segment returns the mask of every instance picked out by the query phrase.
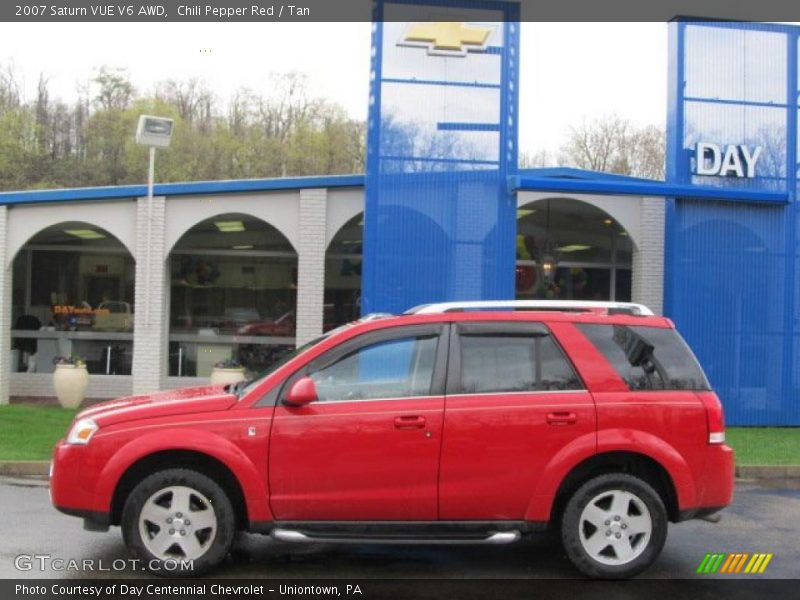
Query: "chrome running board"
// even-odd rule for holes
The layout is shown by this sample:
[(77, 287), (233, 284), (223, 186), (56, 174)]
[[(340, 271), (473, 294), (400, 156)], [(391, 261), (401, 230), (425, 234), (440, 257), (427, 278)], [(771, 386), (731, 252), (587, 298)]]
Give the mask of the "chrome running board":
[(448, 545), (461, 544), (502, 545), (519, 541), (521, 534), (518, 530), (490, 533), (483, 537), (476, 536), (448, 537), (441, 536), (429, 537), (422, 535), (372, 536), (368, 535), (358, 535), (350, 536), (339, 533), (331, 535), (320, 533), (311, 535), (295, 530), (280, 528), (274, 528), (270, 534), (273, 539), (280, 541), (294, 543), (348, 543), (371, 544), (444, 544)]

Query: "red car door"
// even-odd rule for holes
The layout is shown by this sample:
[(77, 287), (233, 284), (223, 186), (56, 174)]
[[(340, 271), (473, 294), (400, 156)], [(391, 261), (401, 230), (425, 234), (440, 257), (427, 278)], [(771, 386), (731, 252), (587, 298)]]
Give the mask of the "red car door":
[(308, 520), (433, 520), (437, 518), (437, 479), (444, 406), (443, 392), (448, 338), (441, 336), (442, 324), (390, 328), (362, 335), (335, 348), (318, 358), (289, 378), (281, 394), (300, 376), (310, 376), (316, 383), (318, 399), (303, 407), (289, 407), (279, 400), (272, 426), (269, 465), (271, 507), (277, 520), (303, 521)]
[(587, 444), (594, 450), (596, 439), (596, 420), (593, 400), (547, 327), (540, 323), (526, 322), (462, 322), (451, 329), (450, 358), (440, 476), (440, 518), (444, 520), (480, 519), (523, 519), (541, 473), (556, 454), (570, 444)]

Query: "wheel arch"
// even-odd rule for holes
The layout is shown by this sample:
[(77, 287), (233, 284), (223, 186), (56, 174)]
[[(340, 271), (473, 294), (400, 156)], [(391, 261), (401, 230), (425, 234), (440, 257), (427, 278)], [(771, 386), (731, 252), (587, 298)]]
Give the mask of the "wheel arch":
[(207, 476), (219, 484), (228, 495), (235, 513), (237, 529), (246, 529), (249, 523), (248, 510), (243, 490), (233, 471), (219, 459), (195, 450), (170, 449), (155, 452), (141, 457), (126, 469), (115, 486), (110, 508), (110, 524), (117, 525), (121, 523), (123, 507), (128, 496), (135, 486), (147, 476), (159, 471), (174, 468), (180, 468), (192, 470)]
[[(245, 523), (272, 520), (272, 514), (269, 508), (267, 484), (263, 470), (256, 468), (249, 456), (233, 443), (223, 437), (202, 430), (181, 428), (153, 431), (140, 436), (121, 446), (108, 461), (99, 475), (94, 492), (95, 510), (109, 513), (113, 523), (117, 525), (122, 505), (132, 482), (158, 470), (169, 468), (192, 468), (216, 479), (221, 484), (229, 484), (231, 495), (241, 498)], [(231, 498), (233, 504), (238, 498)]]
[(577, 491), (579, 487), (591, 479), (600, 475), (614, 473), (624, 473), (640, 478), (654, 488), (663, 501), (669, 520), (675, 522), (679, 520), (679, 502), (675, 484), (667, 469), (652, 457), (637, 452), (621, 450), (605, 452), (593, 455), (574, 466), (562, 480), (554, 496), (550, 512), (550, 523), (558, 522), (571, 496)]

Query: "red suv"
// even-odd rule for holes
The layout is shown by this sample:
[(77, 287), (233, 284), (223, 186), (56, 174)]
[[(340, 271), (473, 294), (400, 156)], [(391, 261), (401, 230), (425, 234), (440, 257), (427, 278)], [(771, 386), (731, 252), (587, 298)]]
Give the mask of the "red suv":
[(713, 517), (732, 500), (734, 455), (725, 440), (722, 408), (695, 358), (670, 321), (635, 303), (520, 302), (427, 304), (400, 316), (377, 315), (344, 326), (298, 349), (251, 382), (230, 387), (203, 387), (125, 398), (100, 404), (81, 412), (55, 450), (51, 480), (52, 501), (60, 511), (85, 518), (86, 529), (103, 530), (119, 524), (129, 550), (157, 573), (169, 559), (187, 573), (200, 573), (218, 564), (228, 553), (236, 530), (264, 533), (291, 542), (508, 543), (551, 526), (559, 531), (568, 557), (583, 574), (618, 579), (640, 573), (656, 559), (665, 543), (668, 521)]

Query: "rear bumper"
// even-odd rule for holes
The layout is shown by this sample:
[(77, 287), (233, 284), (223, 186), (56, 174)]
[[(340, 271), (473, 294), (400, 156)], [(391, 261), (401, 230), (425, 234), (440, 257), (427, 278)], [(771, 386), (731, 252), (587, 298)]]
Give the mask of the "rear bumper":
[(110, 526), (110, 517), (108, 513), (99, 512), (81, 509), (68, 508), (55, 505), (55, 508), (61, 512), (68, 515), (82, 518), (84, 522), (83, 525), (85, 530), (90, 531), (98, 531), (102, 532), (108, 530)]
[(725, 444), (708, 445), (706, 462), (702, 477), (697, 483), (697, 501), (696, 506), (687, 508), (681, 512), (689, 512), (694, 511), (699, 516), (707, 516), (716, 512), (729, 505), (733, 498), (735, 470), (733, 449)]
[(711, 517), (725, 508), (724, 506), (720, 506), (716, 507), (707, 507), (691, 509), (680, 511), (676, 522), (682, 522), (687, 520), (696, 519), (707, 520)]

